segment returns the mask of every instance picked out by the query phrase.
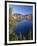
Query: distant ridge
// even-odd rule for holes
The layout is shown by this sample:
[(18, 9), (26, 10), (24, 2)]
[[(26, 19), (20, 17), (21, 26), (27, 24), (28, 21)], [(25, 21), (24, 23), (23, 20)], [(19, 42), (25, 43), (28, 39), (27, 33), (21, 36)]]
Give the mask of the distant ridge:
[[(24, 14), (13, 13), (15, 15), (22, 15)], [(33, 15), (31, 14), (26, 14), (29, 15)]]

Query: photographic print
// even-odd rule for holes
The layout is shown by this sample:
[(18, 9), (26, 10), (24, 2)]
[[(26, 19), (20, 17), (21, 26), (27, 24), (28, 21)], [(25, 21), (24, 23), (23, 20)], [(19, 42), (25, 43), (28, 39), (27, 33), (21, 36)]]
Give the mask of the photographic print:
[[(5, 19), (6, 17), (5, 21), (6, 19), (5, 25), (6, 29), (5, 34), (5, 43), (8, 44), (21, 44), (25, 43), (23, 44), (28, 43), (36, 43), (36, 39), (35, 32), (36, 32), (35, 27), (36, 19), (35, 21), (35, 16), (36, 16), (35, 12), (36, 8), (35, 10), (35, 4), (37, 3), (33, 2), (32, 3), (30, 2), (23, 2), (11, 1), (13, 2), (9, 1), (10, 2), (6, 1), (5, 4), (6, 5), (5, 8), (6, 13), (5, 14)], [(7, 25), (6, 26), (6, 24), (7, 24)]]

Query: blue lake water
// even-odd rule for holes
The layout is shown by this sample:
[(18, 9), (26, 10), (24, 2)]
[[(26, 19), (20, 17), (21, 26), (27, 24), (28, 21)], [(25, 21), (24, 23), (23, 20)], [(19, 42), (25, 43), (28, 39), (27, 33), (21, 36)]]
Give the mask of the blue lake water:
[(26, 35), (28, 31), (29, 33), (30, 29), (32, 32), (32, 21), (28, 20), (22, 20), (24, 21), (17, 22), (15, 23), (14, 32), (16, 32), (16, 34), (19, 34), (21, 31), (21, 33)]

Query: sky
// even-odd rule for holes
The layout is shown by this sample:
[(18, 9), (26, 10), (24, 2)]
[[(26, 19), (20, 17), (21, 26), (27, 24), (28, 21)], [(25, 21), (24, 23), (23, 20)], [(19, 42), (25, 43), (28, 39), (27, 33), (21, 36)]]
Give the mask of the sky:
[(31, 14), (32, 14), (33, 10), (33, 6), (23, 5), (10, 5), (10, 7), (14, 14), (15, 13), (24, 15)]

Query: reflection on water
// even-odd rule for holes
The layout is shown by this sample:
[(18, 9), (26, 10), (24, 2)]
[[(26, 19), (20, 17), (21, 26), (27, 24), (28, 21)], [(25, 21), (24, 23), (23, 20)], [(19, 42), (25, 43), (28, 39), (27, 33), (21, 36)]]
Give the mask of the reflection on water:
[(32, 21), (30, 20), (22, 20), (24, 21), (17, 22), (15, 23), (14, 32), (16, 32), (16, 34), (19, 34), (20, 32), (25, 35), (27, 34), (27, 31), (28, 33), (31, 29), (32, 32)]

